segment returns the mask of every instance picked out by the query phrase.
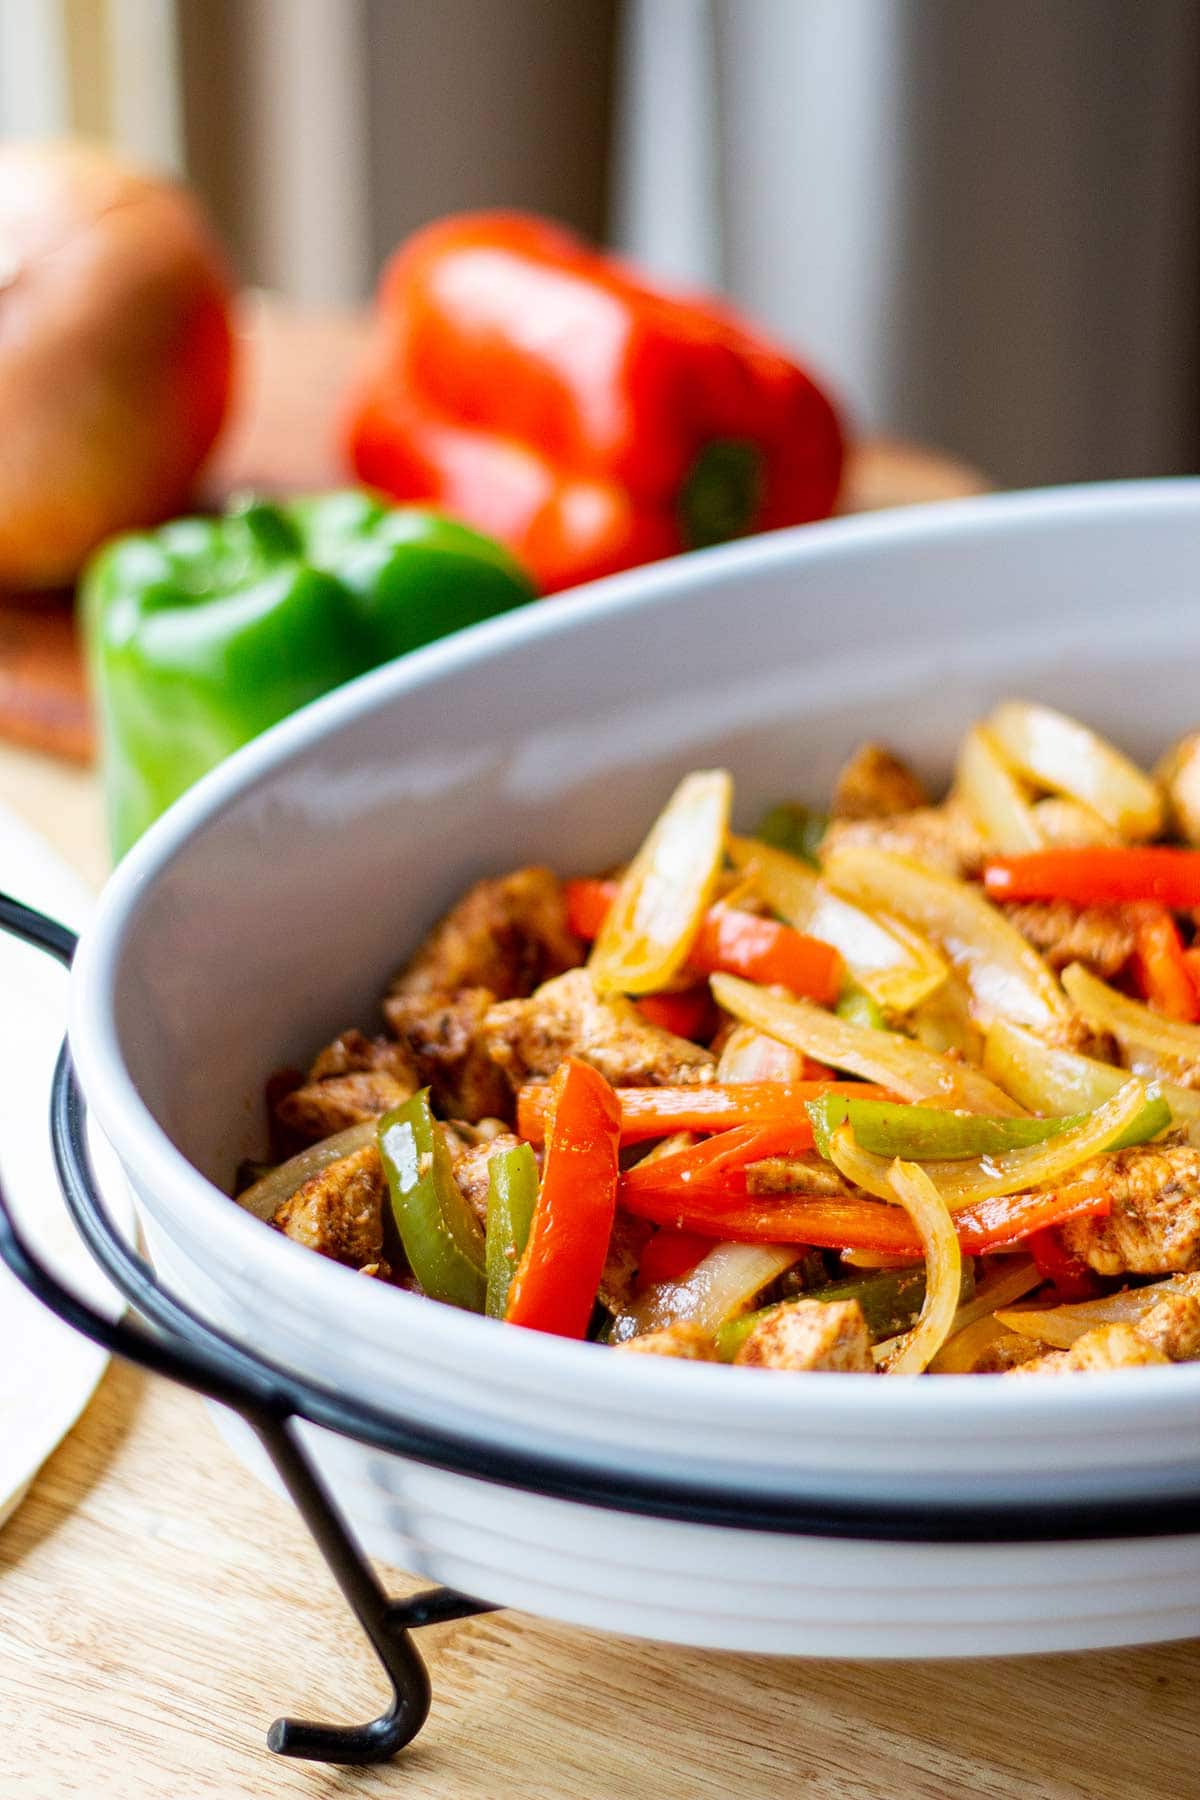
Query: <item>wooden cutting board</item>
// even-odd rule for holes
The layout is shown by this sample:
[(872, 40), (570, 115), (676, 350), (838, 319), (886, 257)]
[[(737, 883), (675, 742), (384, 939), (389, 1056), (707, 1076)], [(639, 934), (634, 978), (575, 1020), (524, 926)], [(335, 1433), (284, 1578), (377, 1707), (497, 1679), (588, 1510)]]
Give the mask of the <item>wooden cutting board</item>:
[[(366, 319), (358, 314), (297, 315), (259, 297), (248, 296), (242, 306), (240, 384), (234, 417), (204, 481), (201, 502), (214, 503), (238, 491), (286, 492), (322, 489), (348, 479), (336, 451), (336, 422), (368, 331)], [(70, 594), (0, 597), (0, 737), (77, 762), (89, 761), (93, 750), (92, 730)], [(857, 447), (848, 472), (843, 510), (854, 511), (981, 491), (986, 484), (967, 466), (934, 453), (876, 438)]]

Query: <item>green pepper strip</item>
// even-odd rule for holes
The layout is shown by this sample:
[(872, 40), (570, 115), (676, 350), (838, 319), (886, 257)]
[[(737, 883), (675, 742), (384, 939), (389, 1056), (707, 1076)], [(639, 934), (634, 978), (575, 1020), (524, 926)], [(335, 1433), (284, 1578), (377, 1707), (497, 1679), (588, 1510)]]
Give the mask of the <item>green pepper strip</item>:
[[(1023, 1117), (999, 1118), (891, 1102), (860, 1100), (829, 1094), (806, 1103), (819, 1153), (828, 1160), (830, 1134), (848, 1120), (861, 1147), (877, 1155), (919, 1161), (965, 1159), (999, 1154), (1034, 1145), (1082, 1123), (1088, 1113), (1051, 1118)], [(1139, 1115), (1109, 1149), (1116, 1150), (1149, 1140), (1171, 1124), (1170, 1108), (1160, 1095), (1152, 1095)]]
[[(717, 1331), (716, 1343), (719, 1359), (731, 1362), (743, 1344), (760, 1323), (785, 1308), (807, 1300), (829, 1303), (858, 1300), (873, 1341), (880, 1341), (909, 1329), (919, 1314), (925, 1298), (926, 1276), (923, 1265), (887, 1270), (829, 1284), (724, 1322)], [(969, 1256), (963, 1262), (960, 1304), (974, 1293), (973, 1265)]]
[(760, 822), (754, 834), (760, 841), (799, 858), (813, 866), (819, 866), (820, 846), (829, 822), (826, 816), (798, 803), (784, 802), (769, 809)]
[(486, 1243), (486, 1292), (485, 1311), (489, 1317), (504, 1319), (510, 1287), (528, 1238), (538, 1193), (538, 1172), (533, 1150), (527, 1142), (517, 1146), (493, 1152), (489, 1159)]
[(485, 1261), (483, 1233), (474, 1214), (455, 1182), (449, 1148), (430, 1106), (428, 1088), (384, 1115), (379, 1122), (378, 1141), (396, 1223), (411, 1270), (426, 1295), (477, 1312), (483, 1311), (485, 1296)]

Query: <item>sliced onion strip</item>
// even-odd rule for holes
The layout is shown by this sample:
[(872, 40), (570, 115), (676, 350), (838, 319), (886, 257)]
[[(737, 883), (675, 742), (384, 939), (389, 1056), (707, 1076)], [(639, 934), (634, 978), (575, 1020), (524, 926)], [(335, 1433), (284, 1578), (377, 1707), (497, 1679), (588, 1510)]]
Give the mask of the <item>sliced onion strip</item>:
[[(1129, 1072), (1075, 1052), (1049, 1045), (1028, 1030), (1005, 1021), (995, 1021), (987, 1036), (984, 1051), (984, 1071), (1018, 1102), (1036, 1114), (1059, 1116), (1097, 1107), (1113, 1096), (1127, 1080)], [(1163, 1081), (1159, 1086), (1176, 1122), (1190, 1127), (1200, 1125), (1200, 1092)]]
[(270, 1220), (283, 1202), (308, 1180), (334, 1162), (375, 1142), (378, 1120), (363, 1121), (308, 1147), (284, 1163), (276, 1167), (236, 1198), (238, 1205), (260, 1219)]
[(1063, 984), (1081, 1014), (1093, 1029), (1111, 1032), (1128, 1056), (1131, 1051), (1146, 1050), (1155, 1058), (1161, 1059), (1165, 1069), (1177, 1071), (1200, 1062), (1200, 1026), (1167, 1018), (1143, 1004), (1117, 992), (1079, 963), (1074, 963), (1063, 972)]
[(974, 825), (990, 846), (1005, 855), (1026, 853), (1043, 847), (1043, 838), (1026, 791), (1010, 769), (996, 741), (986, 726), (975, 726), (966, 734), (960, 747), (956, 769), (955, 790)]
[[(981, 1352), (1005, 1327), (996, 1325), (994, 1315), (997, 1309), (1008, 1306), (1041, 1283), (1042, 1277), (1032, 1258), (1014, 1257), (980, 1284), (972, 1298), (960, 1305), (947, 1340), (929, 1365), (929, 1373), (967, 1373)], [(994, 1329), (985, 1333), (981, 1328), (986, 1324)]]
[(684, 964), (702, 917), (714, 897), (720, 875), (732, 797), (732, 780), (725, 770), (691, 773), (679, 784), (626, 871), (593, 947), (588, 968), (599, 993), (646, 994), (663, 988)]
[(1177, 1275), (1143, 1287), (1128, 1289), (1091, 1301), (1068, 1304), (1046, 1309), (1022, 1308), (997, 1313), (997, 1319), (1004, 1327), (1025, 1337), (1047, 1343), (1056, 1348), (1068, 1348), (1085, 1332), (1098, 1326), (1116, 1323), (1134, 1324), (1162, 1300), (1179, 1296), (1200, 1297), (1200, 1273)]
[(964, 978), (971, 993), (973, 1015), (985, 1029), (995, 1017), (1011, 1018), (1043, 1031), (1059, 1030), (1071, 1024), (1072, 1011), (1048, 965), (1013, 925), (975, 888), (903, 856), (865, 846), (846, 846), (830, 857), (825, 870), (831, 886), (861, 906), (884, 905), (935, 941)]
[(921, 1311), (913, 1327), (897, 1341), (896, 1348), (882, 1365), (885, 1374), (921, 1374), (941, 1347), (953, 1325), (958, 1306), (961, 1284), (961, 1252), (950, 1211), (938, 1190), (920, 1166), (897, 1159), (891, 1164), (889, 1181), (892, 1193), (908, 1214), (924, 1248), (926, 1263), (926, 1292)]
[(997, 708), (986, 723), (1003, 754), (1021, 772), (1041, 786), (1083, 803), (1128, 840), (1151, 839), (1160, 833), (1163, 823), (1163, 802), (1156, 784), (1111, 744), (1074, 719), (1045, 706), (1024, 702), (1008, 702)]
[(661, 1283), (646, 1290), (614, 1317), (608, 1341), (616, 1343), (681, 1322), (690, 1322), (713, 1334), (727, 1320), (745, 1310), (769, 1283), (797, 1262), (804, 1253), (801, 1247), (726, 1242), (718, 1244), (681, 1280)]
[(965, 1110), (1003, 1116), (1018, 1115), (1023, 1109), (978, 1069), (932, 1052), (899, 1034), (853, 1023), (804, 1000), (782, 995), (736, 977), (715, 974), (711, 979), (712, 992), (720, 1005), (736, 1017), (824, 1063), (888, 1087), (906, 1101), (939, 1101)]
[(731, 837), (727, 851), (735, 866), (752, 881), (755, 893), (788, 925), (838, 948), (856, 982), (884, 1009), (906, 1013), (935, 990), (946, 979), (947, 966), (936, 950), (916, 933), (897, 930), (894, 922), (870, 913), (832, 893), (824, 881), (797, 858), (755, 840)]

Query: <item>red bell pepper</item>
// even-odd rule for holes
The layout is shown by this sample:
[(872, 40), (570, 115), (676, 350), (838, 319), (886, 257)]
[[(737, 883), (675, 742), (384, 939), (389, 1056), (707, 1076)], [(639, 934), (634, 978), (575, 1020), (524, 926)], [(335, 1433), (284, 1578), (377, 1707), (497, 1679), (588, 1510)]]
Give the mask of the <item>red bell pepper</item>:
[[(767, 985), (783, 985), (793, 993), (831, 1006), (840, 992), (844, 971), (843, 959), (834, 947), (773, 920), (737, 908), (718, 904), (706, 912), (688, 955), (688, 967), (701, 974), (724, 972)], [(596, 937), (617, 891), (617, 882), (579, 879), (565, 883), (569, 928), (587, 941)]]
[(567, 1337), (582, 1338), (586, 1332), (607, 1253), (614, 1218), (618, 1178), (619, 1110), (615, 1093), (601, 1075), (579, 1059), (569, 1058), (560, 1065), (550, 1085), (552, 1108), (540, 1186), (526, 1247), (510, 1288), (505, 1316), (508, 1322)]
[(1195, 1022), (1200, 1012), (1196, 984), (1187, 962), (1179, 930), (1170, 913), (1160, 904), (1147, 902), (1130, 909), (1136, 933), (1135, 968), (1142, 996), (1151, 1007), (1168, 1017), (1187, 1022)]
[(1039, 1274), (1044, 1280), (1052, 1283), (1061, 1302), (1067, 1304), (1094, 1298), (1104, 1291), (1098, 1277), (1085, 1260), (1066, 1249), (1054, 1228), (1047, 1228), (1031, 1234), (1027, 1241), (1027, 1248), (1033, 1257)]
[(1187, 911), (1200, 907), (1200, 852), (1161, 846), (1128, 848), (1095, 846), (1083, 848), (1037, 851), (1022, 855), (989, 859), (984, 871), (985, 890), (995, 900), (1065, 899), (1081, 906), (1154, 901), (1174, 910)]
[[(621, 1185), (620, 1206), (630, 1214), (663, 1225), (724, 1241), (801, 1244), (817, 1248), (866, 1250), (915, 1259), (922, 1254), (921, 1240), (903, 1210), (870, 1200), (722, 1200), (703, 1194), (681, 1198), (677, 1192), (630, 1189), (627, 1176)], [(953, 1215), (961, 1248), (970, 1255), (1006, 1247), (1044, 1228), (1076, 1217), (1107, 1214), (1112, 1199), (1100, 1191), (1069, 1187), (1059, 1191), (1033, 1192), (976, 1202)]]
[(813, 1147), (813, 1132), (801, 1122), (737, 1126), (689, 1147), (635, 1166), (623, 1176), (623, 1190), (634, 1193), (649, 1192), (660, 1196), (672, 1192), (684, 1199), (697, 1194), (726, 1201), (746, 1196), (745, 1170), (748, 1165), (768, 1158), (798, 1154)]
[(712, 1248), (712, 1238), (697, 1234), (660, 1227), (642, 1250), (633, 1289), (637, 1295), (663, 1282), (679, 1280), (690, 1272)]
[(361, 479), (397, 497), (429, 501), (507, 543), (547, 591), (742, 534), (825, 517), (836, 502), (844, 455), (843, 435), (831, 403), (802, 369), (722, 306), (651, 287), (632, 270), (548, 222), (519, 214), (491, 213), (450, 218), (417, 232), (392, 258), (380, 283), (375, 357), (347, 421), (346, 446)]
[(715, 1006), (707, 986), (699, 986), (676, 992), (665, 991), (642, 996), (635, 1003), (639, 1011), (648, 1022), (685, 1039), (701, 1041), (715, 1030)]
[[(894, 1099), (890, 1091), (869, 1083), (831, 1080), (795, 1082), (738, 1082), (618, 1089), (621, 1142), (627, 1144), (665, 1136), (677, 1131), (720, 1132), (739, 1126), (780, 1126), (794, 1134), (794, 1148), (812, 1147), (812, 1127), (804, 1103), (829, 1092), (862, 1099)], [(552, 1103), (553, 1084), (530, 1083), (518, 1092), (517, 1122), (519, 1134), (531, 1143), (541, 1143)]]

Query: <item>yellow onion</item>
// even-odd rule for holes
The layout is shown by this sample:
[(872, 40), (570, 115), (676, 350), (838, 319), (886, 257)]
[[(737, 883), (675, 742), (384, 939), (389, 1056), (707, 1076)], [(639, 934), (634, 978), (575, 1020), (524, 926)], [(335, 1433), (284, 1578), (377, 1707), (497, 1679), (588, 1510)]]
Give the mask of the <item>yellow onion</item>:
[(973, 1015), (985, 1029), (995, 1017), (1011, 1018), (1042, 1031), (1060, 1031), (1071, 1024), (1072, 1012), (1050, 968), (1016, 928), (975, 888), (900, 855), (867, 847), (845, 846), (830, 858), (825, 869), (830, 885), (862, 906), (885, 904), (936, 942), (961, 974), (971, 993)]
[(855, 981), (885, 1010), (906, 1013), (938, 988), (948, 974), (945, 962), (929, 942), (893, 921), (865, 911), (831, 892), (824, 881), (797, 858), (755, 840), (731, 837), (727, 851), (735, 866), (751, 880), (755, 892), (787, 925), (837, 947)]
[(1164, 807), (1158, 786), (1112, 745), (1079, 722), (1048, 707), (1024, 702), (1008, 702), (997, 708), (986, 723), (1003, 755), (1024, 775), (1041, 786), (1082, 803), (1128, 840), (1150, 839), (1161, 833)]
[(955, 790), (973, 823), (990, 847), (1003, 854), (1020, 854), (1043, 848), (1043, 840), (1027, 793), (1009, 767), (993, 736), (985, 726), (975, 726), (965, 736), (960, 747), (956, 771)]
[(964, 1110), (1008, 1117), (1023, 1110), (977, 1068), (934, 1053), (896, 1033), (853, 1023), (804, 1000), (780, 994), (737, 977), (714, 974), (710, 983), (717, 1002), (735, 1016), (820, 1061), (888, 1087), (907, 1101), (939, 1101)]
[(378, 1121), (370, 1118), (310, 1146), (270, 1171), (251, 1187), (237, 1196), (237, 1204), (261, 1219), (270, 1219), (281, 1204), (308, 1180), (334, 1162), (375, 1142)]
[(732, 783), (728, 772), (717, 770), (690, 774), (679, 784), (626, 871), (588, 960), (593, 983), (599, 993), (644, 994), (662, 989), (684, 964), (703, 915), (715, 894), (722, 863), (732, 795)]
[(1162, 1300), (1177, 1297), (1200, 1297), (1200, 1273), (1176, 1275), (1159, 1282), (1110, 1294), (1097, 1299), (1049, 1308), (1025, 1307), (998, 1312), (996, 1316), (1001, 1326), (1022, 1336), (1065, 1350), (1086, 1332), (1100, 1326), (1118, 1323), (1134, 1325)]
[(723, 1322), (745, 1310), (768, 1284), (801, 1259), (803, 1252), (800, 1247), (734, 1243), (718, 1243), (687, 1276), (651, 1287), (633, 1300), (614, 1318), (608, 1341), (616, 1343), (681, 1322), (692, 1323), (713, 1334)]
[(921, 1373), (941, 1347), (953, 1325), (958, 1306), (962, 1275), (960, 1247), (950, 1211), (935, 1185), (919, 1165), (897, 1159), (892, 1163), (889, 1177), (892, 1194), (908, 1214), (921, 1241), (926, 1260), (926, 1291), (920, 1314), (911, 1329), (898, 1340), (881, 1365), (887, 1375)]
[[(1069, 1050), (1049, 1045), (1025, 1028), (998, 1019), (986, 1036), (983, 1065), (985, 1072), (1023, 1106), (1040, 1115), (1059, 1116), (1096, 1108), (1117, 1093), (1128, 1079), (1128, 1071)], [(1176, 1122), (1189, 1128), (1200, 1127), (1200, 1092), (1163, 1081), (1158, 1084)]]

